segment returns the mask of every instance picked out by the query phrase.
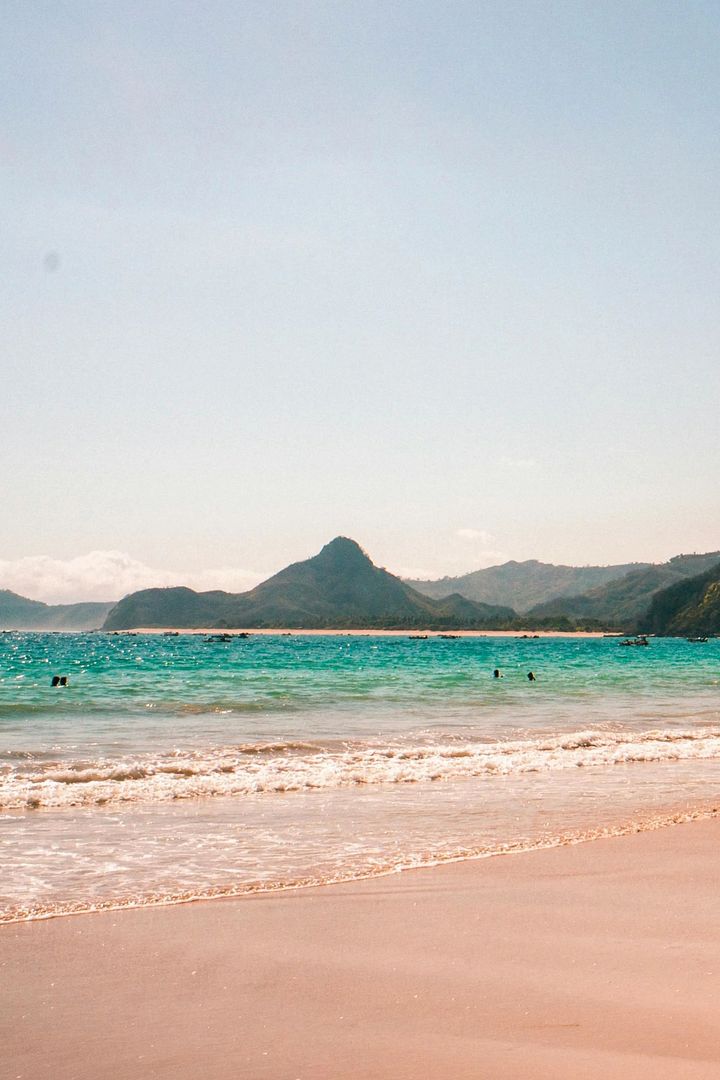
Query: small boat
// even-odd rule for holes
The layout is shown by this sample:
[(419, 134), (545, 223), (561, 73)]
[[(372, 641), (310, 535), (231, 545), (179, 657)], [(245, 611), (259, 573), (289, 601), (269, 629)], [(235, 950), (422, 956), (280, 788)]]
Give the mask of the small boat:
[(687, 642), (694, 643), (705, 643), (709, 640), (707, 636), (691, 636), (687, 638)]
[(639, 635), (634, 638), (627, 638), (619, 642), (620, 645), (625, 646), (648, 646), (649, 644), (647, 637), (643, 635)]
[(226, 643), (232, 641), (232, 635), (228, 634), (217, 634), (215, 635), (211, 635), (204, 639), (205, 643)]
[(460, 635), (454, 634), (440, 634), (439, 637), (443, 639), (457, 639), (461, 636)]
[(409, 635), (409, 640), (428, 640), (428, 634), (416, 634), (414, 635)]

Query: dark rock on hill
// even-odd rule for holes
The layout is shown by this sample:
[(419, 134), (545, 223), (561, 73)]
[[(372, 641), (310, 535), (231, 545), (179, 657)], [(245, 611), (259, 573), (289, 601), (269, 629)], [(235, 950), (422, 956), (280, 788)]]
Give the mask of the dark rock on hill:
[(509, 606), (522, 613), (538, 605), (565, 596), (574, 596), (622, 577), (631, 571), (646, 568), (649, 564), (637, 563), (608, 566), (575, 567), (542, 563), (535, 559), (522, 562), (510, 561), (501, 565), (475, 571), (459, 577), (447, 577), (433, 581), (407, 579), (406, 583), (421, 593), (436, 598), (441, 598), (455, 592), (476, 602)]
[(0, 590), (0, 629), (50, 631), (75, 631), (96, 629), (100, 627), (113, 606), (112, 602), (90, 602), (62, 605), (50, 605), (23, 597), (8, 590)]
[(653, 598), (646, 616), (640, 621), (643, 632), (669, 636), (704, 636), (720, 634), (720, 561), (707, 572), (676, 583), (658, 592)]
[(632, 629), (646, 613), (655, 594), (672, 585), (697, 575), (717, 563), (720, 558), (720, 551), (701, 555), (679, 555), (663, 564), (652, 565), (644, 569), (634, 570), (617, 580), (591, 590), (580, 596), (567, 597), (536, 606), (528, 613), (529, 618), (546, 619), (557, 619), (561, 617), (584, 622), (592, 621), (600, 625)]
[(128, 629), (133, 627), (304, 628), (485, 628), (505, 626), (516, 616), (512, 609), (475, 603), (457, 595), (435, 600), (417, 592), (398, 578), (373, 564), (355, 541), (339, 536), (327, 545), (315, 557), (291, 565), (250, 591), (240, 594), (219, 592), (197, 593), (185, 588), (143, 590), (125, 597), (110, 612), (104, 626), (105, 630)]

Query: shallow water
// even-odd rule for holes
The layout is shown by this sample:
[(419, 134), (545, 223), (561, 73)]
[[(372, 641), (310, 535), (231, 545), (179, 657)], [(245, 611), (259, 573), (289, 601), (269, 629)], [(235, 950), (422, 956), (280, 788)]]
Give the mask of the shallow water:
[[(649, 648), (623, 648), (616, 639), (410, 638), (260, 635), (208, 644), (203, 636), (12, 634), (0, 634), (0, 903), (6, 919), (117, 903), (142, 902), (345, 878), (436, 860), (504, 850), (651, 823), (667, 813), (685, 813), (714, 801), (720, 762), (720, 641), (652, 640)], [(68, 688), (51, 688), (52, 674), (68, 674)]]

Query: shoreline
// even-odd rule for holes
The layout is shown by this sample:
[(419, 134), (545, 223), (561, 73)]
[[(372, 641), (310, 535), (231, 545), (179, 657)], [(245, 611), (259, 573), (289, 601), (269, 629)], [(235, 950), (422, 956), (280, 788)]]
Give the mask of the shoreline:
[(369, 629), (334, 629), (242, 628), (224, 629), (212, 628), (139, 627), (125, 630), (95, 631), (109, 634), (126, 635), (220, 635), (237, 636), (243, 634), (254, 636), (321, 636), (414, 638), (420, 635), (430, 638), (449, 637), (455, 638), (476, 637), (499, 637), (526, 640), (549, 638), (594, 638), (613, 637), (622, 638), (623, 634), (598, 631), (565, 631), (543, 630), (536, 631), (490, 630)]
[(513, 859), (476, 859), (341, 884), (169, 907), (103, 912), (100, 918), (52, 919), (0, 927), (3, 972), (0, 1023), (9, 1075), (45, 1080), (144, 1080), (148, 1077), (187, 1080), (206, 1073), (219, 1080), (243, 1076), (257, 1080), (426, 1080), (430, 1076), (459, 1080), (595, 1080), (711, 1080), (720, 1070), (720, 1036), (715, 1012), (720, 975), (720, 938), (716, 931), (720, 821), (711, 818), (601, 840), (517, 853)]
[(563, 848), (658, 831), (693, 822), (720, 819), (720, 808), (715, 799), (689, 808), (667, 808), (651, 817), (630, 819), (619, 824), (597, 827), (524, 844), (520, 841), (489, 850), (434, 856), (424, 861), (332, 878), (327, 880), (307, 879), (286, 883), (269, 883), (241, 886), (213, 886), (189, 892), (148, 897), (68, 904), (63, 908), (32, 911), (21, 914), (0, 911), (0, 934), (5, 927), (52, 920), (151, 909), (162, 909), (191, 904), (201, 904), (324, 889), (344, 885), (349, 885), (465, 863), (472, 863)]

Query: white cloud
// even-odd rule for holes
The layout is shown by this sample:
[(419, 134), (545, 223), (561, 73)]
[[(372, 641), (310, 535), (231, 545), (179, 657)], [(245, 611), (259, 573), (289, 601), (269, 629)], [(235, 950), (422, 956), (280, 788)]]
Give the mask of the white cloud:
[(269, 577), (270, 573), (262, 573), (231, 567), (225, 567), (182, 574), (183, 583), (199, 591), (205, 591), (219, 589), (231, 592), (242, 592), (251, 589)]
[(456, 535), (463, 540), (472, 541), (478, 541), (484, 544), (489, 544), (493, 542), (494, 538), (488, 531), (471, 528), (461, 528), (456, 530)]
[(497, 538), (487, 530), (466, 527), (457, 529), (455, 535), (467, 545), (463, 549), (463, 554), (455, 560), (455, 568), (447, 572), (454, 576), (461, 576), (472, 571), (502, 564), (510, 559), (508, 553), (494, 546), (497, 542)]
[(473, 569), (484, 569), (488, 567), (500, 565), (508, 561), (510, 558), (508, 552), (492, 549), (475, 552)]
[(199, 571), (177, 571), (152, 568), (121, 551), (93, 551), (67, 560), (55, 559), (49, 556), (32, 556), (14, 560), (0, 560), (0, 588), (8, 589), (27, 597), (51, 603), (69, 603), (86, 600), (116, 600), (130, 592), (145, 588), (178, 585), (185, 585), (198, 590), (223, 589), (236, 593), (252, 588), (268, 575), (237, 568), (222, 568)]
[(459, 577), (476, 570), (503, 564), (508, 561), (510, 557), (507, 552), (494, 549), (482, 549), (460, 559), (446, 558), (441, 566), (437, 566), (433, 569), (428, 567), (404, 566), (392, 572), (404, 579), (415, 580), (436, 580), (446, 577)]
[(523, 471), (532, 471), (539, 468), (539, 462), (533, 458), (520, 458), (502, 457), (501, 462), (504, 466)]

